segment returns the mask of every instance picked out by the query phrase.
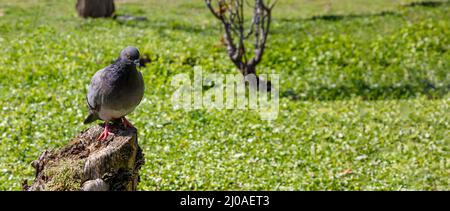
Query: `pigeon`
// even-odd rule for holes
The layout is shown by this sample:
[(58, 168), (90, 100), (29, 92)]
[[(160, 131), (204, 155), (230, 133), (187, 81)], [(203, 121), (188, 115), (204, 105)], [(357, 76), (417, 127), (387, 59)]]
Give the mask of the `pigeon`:
[(139, 61), (140, 55), (139, 50), (135, 47), (130, 46), (122, 50), (118, 59), (112, 64), (96, 72), (91, 80), (86, 98), (89, 110), (89, 115), (84, 121), (84, 125), (99, 120), (105, 120), (105, 125), (104, 130), (97, 139), (100, 141), (106, 140), (109, 134), (112, 134), (110, 129), (109, 122), (112, 121), (121, 121), (125, 128), (134, 128), (134, 126), (124, 117), (135, 110), (141, 101), (144, 94), (144, 83), (142, 75), (135, 66), (139, 66)]

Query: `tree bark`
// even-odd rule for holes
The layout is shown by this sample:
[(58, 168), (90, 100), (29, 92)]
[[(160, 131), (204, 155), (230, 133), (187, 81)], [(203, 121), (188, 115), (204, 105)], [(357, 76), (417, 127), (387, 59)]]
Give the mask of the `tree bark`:
[(104, 17), (104, 18), (108, 17), (112, 17), (115, 11), (115, 7), (114, 2), (113, 0), (77, 0), (76, 7), (76, 9), (78, 13), (78, 15), (84, 18), (92, 17), (93, 18), (99, 18)]
[[(243, 65), (243, 68), (239, 69), (240, 73), (245, 77), (249, 76), (250, 75), (254, 75), (257, 83), (253, 84), (257, 86), (256, 87), (252, 87), (259, 91), (264, 91), (271, 92), (272, 88), (272, 86), (271, 81), (267, 81), (260, 78), (256, 72), (256, 66), (251, 64), (246, 64), (248, 65)], [(262, 89), (262, 90), (260, 89), (261, 87)], [(250, 85), (252, 85), (251, 83)]]
[(79, 134), (65, 147), (61, 149), (51, 150), (46, 150), (32, 165), (36, 170), (35, 180), (30, 187), (25, 180), (23, 189), (30, 191), (76, 191), (80, 190), (87, 191), (133, 191), (137, 189), (137, 185), (139, 181), (139, 170), (144, 163), (144, 159), (142, 151), (137, 142), (137, 129), (124, 129), (117, 125), (112, 127), (114, 135), (110, 135), (107, 140), (101, 142), (96, 140), (103, 130), (103, 127), (96, 125)]

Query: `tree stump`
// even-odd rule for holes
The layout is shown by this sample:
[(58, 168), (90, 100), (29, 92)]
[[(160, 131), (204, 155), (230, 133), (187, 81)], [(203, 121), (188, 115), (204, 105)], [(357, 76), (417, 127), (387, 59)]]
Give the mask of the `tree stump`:
[(112, 17), (115, 11), (115, 7), (114, 2), (113, 0), (77, 0), (76, 7), (76, 9), (78, 13), (78, 15), (84, 18), (88, 18), (89, 17), (93, 18)]
[(24, 190), (33, 191), (76, 191), (80, 190), (87, 191), (132, 191), (136, 190), (139, 179), (139, 171), (144, 162), (144, 157), (141, 148), (138, 146), (136, 129), (126, 129), (122, 128), (118, 125), (112, 125), (114, 135), (110, 135), (107, 140), (101, 142), (96, 140), (103, 130), (103, 127), (96, 125), (80, 133), (65, 147), (61, 149), (46, 151), (36, 160), (31, 164), (36, 170), (35, 180), (32, 185), (28, 186), (26, 180), (24, 186)]

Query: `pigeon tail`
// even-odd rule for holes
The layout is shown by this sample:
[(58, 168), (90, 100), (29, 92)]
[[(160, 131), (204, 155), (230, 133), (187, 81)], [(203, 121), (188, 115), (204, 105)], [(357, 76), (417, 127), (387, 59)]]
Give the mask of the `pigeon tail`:
[(84, 121), (83, 123), (86, 124), (88, 124), (95, 121), (95, 120), (99, 119), (98, 116), (91, 112), (90, 112), (88, 116)]

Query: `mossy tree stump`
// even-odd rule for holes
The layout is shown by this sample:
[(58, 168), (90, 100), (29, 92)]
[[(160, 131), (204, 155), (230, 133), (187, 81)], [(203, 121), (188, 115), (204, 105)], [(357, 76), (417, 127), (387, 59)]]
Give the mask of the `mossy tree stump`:
[(139, 179), (139, 170), (144, 163), (144, 159), (141, 148), (138, 146), (136, 129), (126, 129), (122, 128), (118, 125), (112, 126), (114, 135), (110, 135), (107, 140), (100, 142), (95, 139), (103, 132), (103, 127), (96, 125), (79, 134), (65, 147), (61, 149), (46, 151), (36, 160), (31, 164), (36, 170), (35, 180), (31, 186), (24, 184), (24, 190), (35, 191), (45, 190), (54, 191), (76, 190), (93, 191), (107, 191), (111, 190), (126, 191), (131, 191), (136, 190)]

